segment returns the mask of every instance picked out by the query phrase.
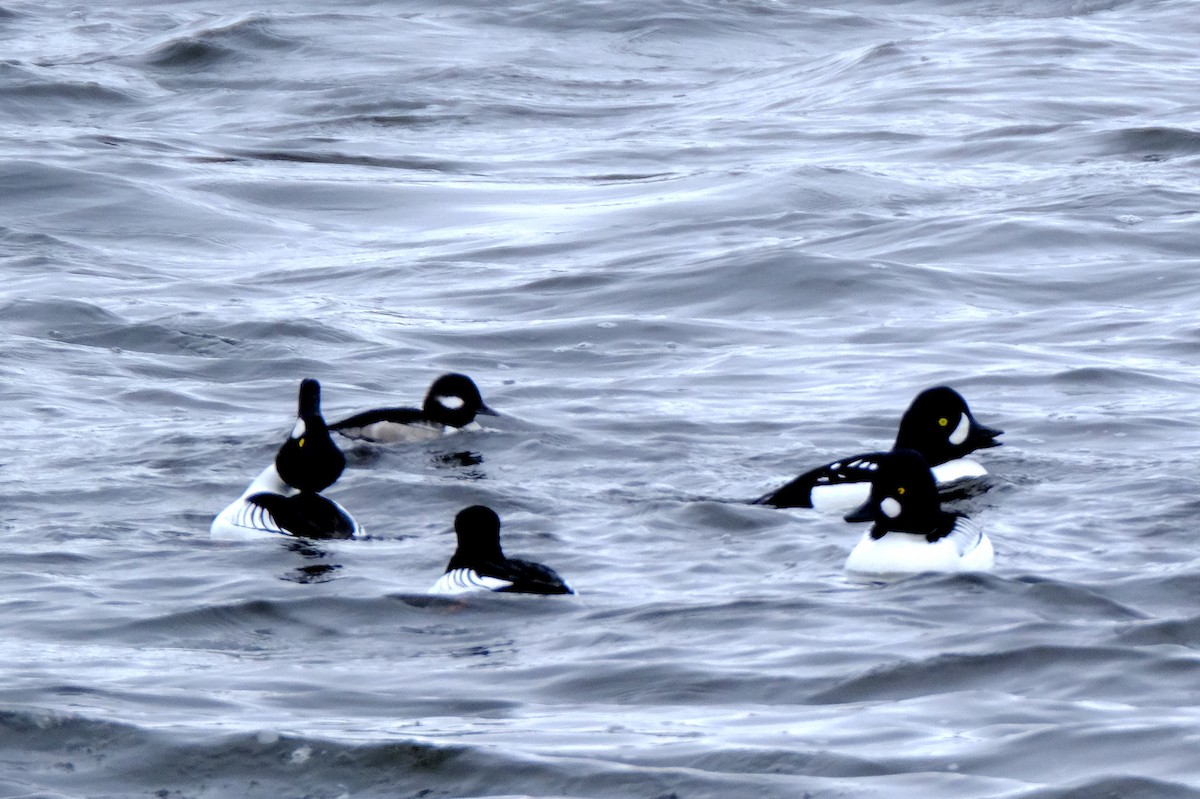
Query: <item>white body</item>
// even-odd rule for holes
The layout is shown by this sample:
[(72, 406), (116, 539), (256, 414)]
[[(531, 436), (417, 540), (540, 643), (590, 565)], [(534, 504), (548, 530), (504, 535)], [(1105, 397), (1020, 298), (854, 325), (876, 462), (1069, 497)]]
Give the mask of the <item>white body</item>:
[(497, 591), (512, 585), (511, 581), (492, 577), (482, 576), (472, 569), (460, 568), (445, 572), (430, 589), (430, 594), (453, 595), (483, 591)]
[(990, 570), (994, 563), (994, 551), (991, 541), (976, 525), (965, 518), (960, 518), (950, 534), (934, 542), (928, 542), (923, 535), (900, 532), (889, 532), (879, 539), (872, 539), (869, 531), (865, 533), (848, 557), (845, 566), (847, 571), (865, 574), (914, 574), (928, 572), (973, 572)]

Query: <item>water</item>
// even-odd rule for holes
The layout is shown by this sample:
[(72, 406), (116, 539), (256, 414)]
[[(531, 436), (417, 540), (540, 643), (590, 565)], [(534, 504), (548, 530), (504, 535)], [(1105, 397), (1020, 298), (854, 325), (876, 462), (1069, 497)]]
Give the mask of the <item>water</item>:
[[(1197, 79), (1195, 6), (1185, 2), (889, 2), (830, 4), (661, 0), (558, 3), (407, 2), (249, 7), (221, 1), (144, 6), (9, 2), (0, 7), (0, 415), (0, 530), (8, 553), (0, 565), (0, 795), (62, 797), (1007, 797), (1200, 797), (1200, 568), (1194, 536), (1200, 454)], [(996, 542), (995, 573), (861, 584), (841, 572), (859, 529), (832, 518), (743, 504), (818, 462), (891, 443), (900, 413), (918, 390), (942, 382), (958, 387), (982, 422), (1007, 429), (1005, 447), (985, 452), (993, 489), (963, 506)], [(487, 429), (424, 445), (347, 449), (351, 467), (330, 493), (368, 528), (368, 540), (334, 543), (209, 541), (208, 522), (259, 471), (291, 427), (299, 379), (321, 379), (328, 416), (416, 401), (441, 371), (470, 373), (500, 416)], [(574, 600), (487, 596), (457, 604), (423, 596), (451, 555), (454, 513), (480, 501), (501, 512), (507, 550), (549, 563), (582, 591)]]

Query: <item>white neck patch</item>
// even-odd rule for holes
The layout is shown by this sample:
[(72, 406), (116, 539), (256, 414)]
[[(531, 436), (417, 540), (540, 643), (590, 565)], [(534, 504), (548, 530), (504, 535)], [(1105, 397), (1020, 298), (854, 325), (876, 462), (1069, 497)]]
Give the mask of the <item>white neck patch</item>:
[(880, 508), (883, 513), (890, 518), (894, 519), (898, 517), (902, 510), (901, 503), (897, 500), (888, 496), (880, 502)]
[(434, 399), (445, 408), (452, 410), (456, 410), (460, 409), (465, 405), (465, 401), (462, 397), (456, 396), (439, 396)]
[(968, 417), (965, 413), (960, 416), (960, 421), (958, 425), (949, 437), (949, 442), (957, 446), (963, 444), (967, 438), (970, 427), (970, 422)]
[(291, 436), (292, 439), (298, 439), (302, 437), (306, 434), (306, 425), (303, 419), (298, 419), (292, 431)]

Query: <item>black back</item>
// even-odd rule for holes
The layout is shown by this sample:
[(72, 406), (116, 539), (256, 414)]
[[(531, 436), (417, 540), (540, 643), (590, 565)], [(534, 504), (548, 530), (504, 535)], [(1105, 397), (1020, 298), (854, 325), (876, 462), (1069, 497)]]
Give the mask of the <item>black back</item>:
[(751, 504), (768, 505), (781, 508), (795, 507), (806, 508), (813, 507), (811, 495), (813, 489), (821, 486), (870, 481), (874, 472), (870, 467), (878, 457), (887, 453), (867, 453), (821, 466), (804, 473), (779, 489), (755, 499)]
[(329, 429), (333, 431), (352, 431), (357, 428), (363, 428), (375, 423), (384, 422), (396, 424), (412, 424), (425, 421), (425, 415), (423, 411), (413, 408), (396, 407), (375, 409), (359, 413), (330, 425)]

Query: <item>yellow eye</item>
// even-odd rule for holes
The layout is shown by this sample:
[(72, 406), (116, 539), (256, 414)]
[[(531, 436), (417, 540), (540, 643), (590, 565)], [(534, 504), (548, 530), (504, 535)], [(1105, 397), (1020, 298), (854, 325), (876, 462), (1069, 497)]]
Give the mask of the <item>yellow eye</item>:
[(947, 418), (944, 417), (939, 419), (938, 424), (943, 427), (947, 426), (949, 421)]
[(305, 438), (301, 437), (298, 441), (298, 445), (301, 449), (304, 446), (305, 442)]
[(904, 495), (906, 490), (905, 488), (901, 486), (902, 487), (898, 487), (897, 491), (898, 495)]

